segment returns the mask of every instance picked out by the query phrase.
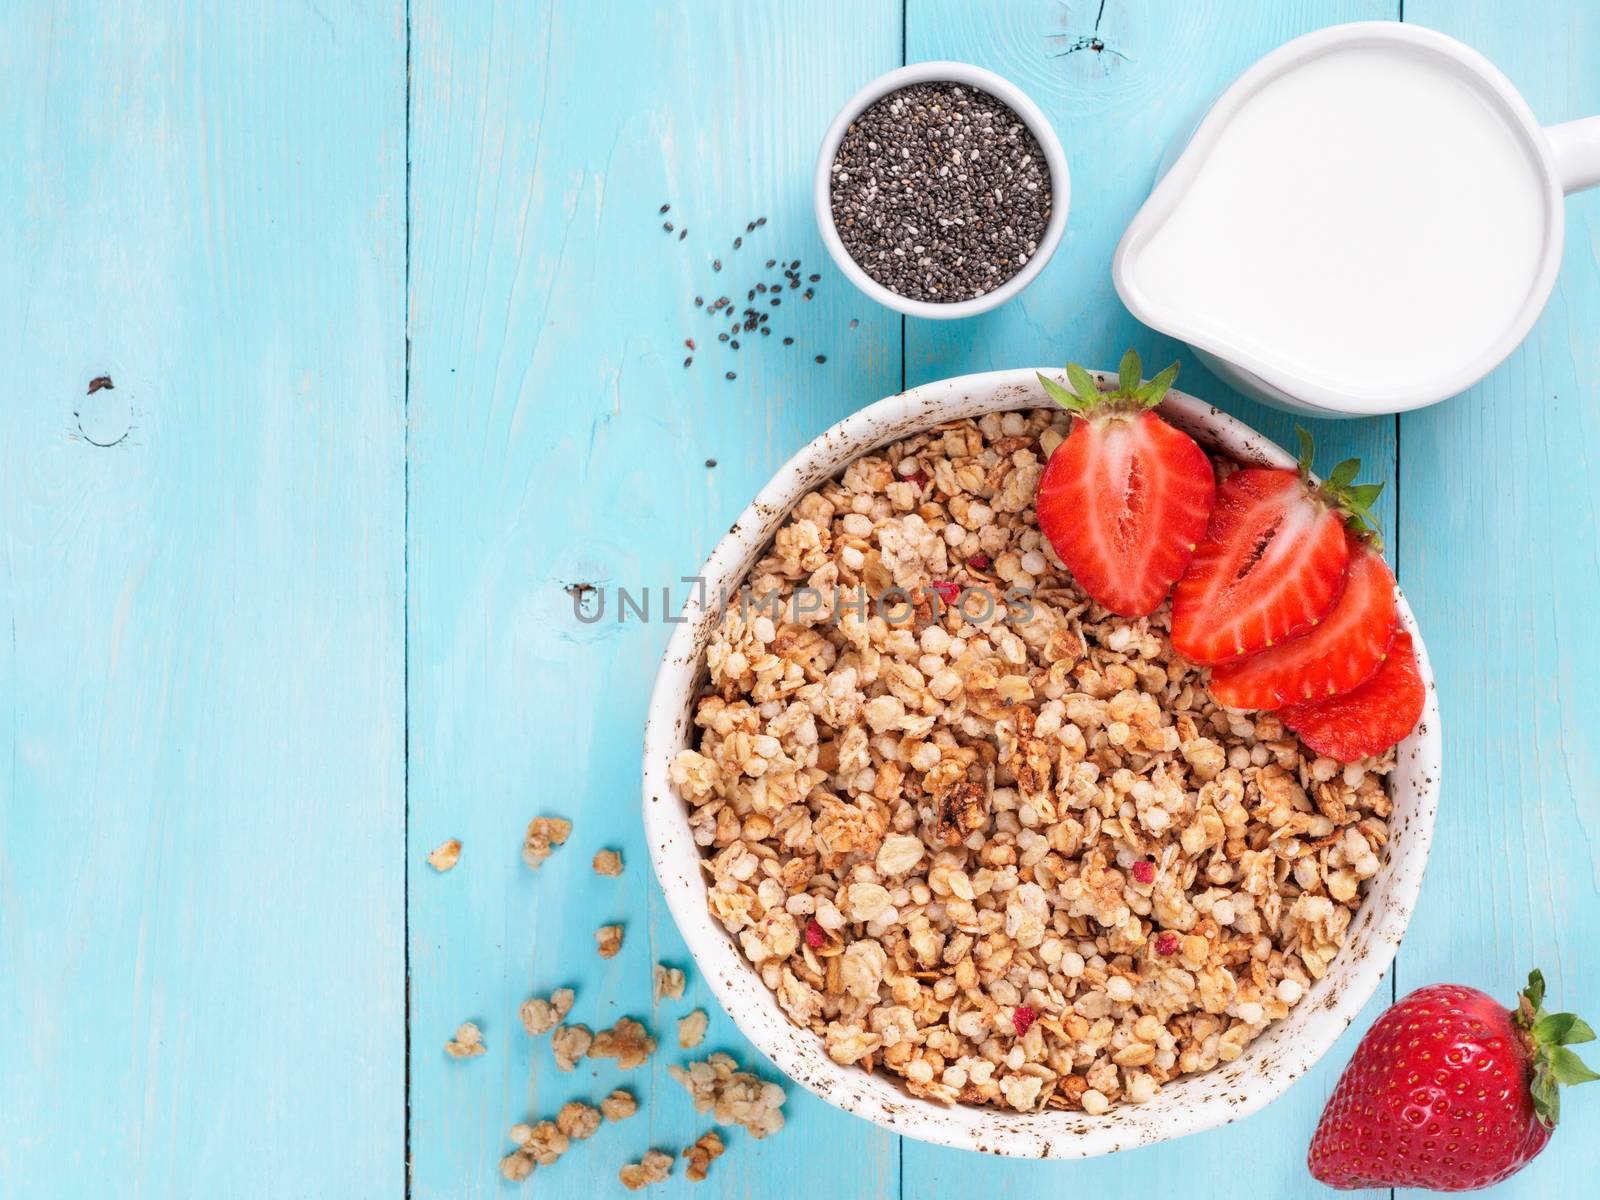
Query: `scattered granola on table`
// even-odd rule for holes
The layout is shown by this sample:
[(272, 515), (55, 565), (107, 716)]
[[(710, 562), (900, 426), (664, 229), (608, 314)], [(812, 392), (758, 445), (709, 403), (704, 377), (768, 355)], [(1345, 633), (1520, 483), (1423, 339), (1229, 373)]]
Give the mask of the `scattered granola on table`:
[(654, 965), (653, 976), (654, 998), (658, 1004), (665, 998), (682, 998), (686, 982), (684, 973), (681, 969), (658, 963)]
[(538, 997), (529, 998), (519, 1009), (519, 1019), (530, 1036), (540, 1036), (559, 1025), (570, 1010), (575, 998), (573, 990), (568, 988), (554, 990), (548, 1000)]
[(600, 927), (595, 934), (598, 955), (604, 959), (609, 959), (613, 957), (620, 951), (623, 935), (623, 926), (614, 924)]
[(571, 832), (571, 822), (561, 818), (540, 816), (533, 819), (527, 827), (522, 854), (523, 859), (529, 867), (536, 869), (551, 855), (552, 847), (564, 844)]
[(606, 1120), (615, 1122), (632, 1117), (637, 1111), (637, 1100), (631, 1093), (622, 1089), (613, 1091), (601, 1101), (600, 1108)]
[(619, 852), (611, 849), (604, 849), (596, 853), (593, 859), (593, 869), (597, 875), (611, 877), (620, 876), (623, 872), (623, 862)]
[(427, 862), (438, 872), (442, 873), (451, 870), (459, 861), (462, 845), (459, 839), (452, 838), (437, 846), (427, 857)]
[(687, 1178), (692, 1182), (700, 1182), (707, 1178), (710, 1163), (723, 1154), (725, 1147), (719, 1135), (715, 1130), (711, 1130), (698, 1139), (693, 1145), (684, 1151)]
[(914, 1095), (1033, 1111), (1148, 1102), (1167, 1081), (1232, 1060), (1327, 972), (1385, 848), (1390, 803), (1382, 785), (1394, 755), (1346, 766), (1310, 753), (1274, 714), (1225, 711), (1207, 691), (1206, 674), (1172, 653), (1167, 605), (1147, 619), (1118, 619), (1085, 598), (1038, 529), (1031, 506), (1044, 463), (1069, 430), (1070, 414), (1042, 409), (951, 422), (871, 453), (802, 499), (749, 576), (749, 603), (731, 602), (706, 651), (710, 682), (695, 706), (696, 746), (679, 753), (671, 771), (706, 859), (711, 907), (793, 1022), (817, 1033), (836, 1062), (893, 1072)]
[(479, 1056), (485, 1053), (486, 1047), (482, 1040), (481, 1031), (477, 1025), (471, 1022), (465, 1022), (458, 1027), (452, 1039), (445, 1044), (446, 1053), (451, 1057), (459, 1059)]
[(683, 1049), (692, 1049), (698, 1047), (704, 1039), (708, 1026), (708, 1017), (704, 1010), (696, 1010), (678, 1020), (677, 1029), (679, 1046)]
[(561, 1025), (553, 1033), (551, 1039), (551, 1049), (558, 1067), (561, 1071), (572, 1071), (576, 1069), (577, 1061), (587, 1054), (594, 1039), (590, 1030), (583, 1024)]
[(629, 1018), (623, 1017), (614, 1026), (595, 1035), (587, 1056), (594, 1059), (615, 1058), (620, 1069), (633, 1069), (646, 1061), (656, 1048), (656, 1042), (643, 1025)]
[(619, 1171), (619, 1179), (628, 1190), (635, 1191), (651, 1185), (665, 1181), (670, 1175), (674, 1159), (673, 1154), (653, 1149), (646, 1153), (640, 1163), (626, 1165)]
[(781, 1129), (785, 1123), (781, 1108), (786, 1098), (783, 1089), (748, 1072), (739, 1071), (737, 1062), (726, 1053), (713, 1053), (707, 1060), (682, 1066), (669, 1065), (668, 1072), (690, 1092), (696, 1111), (700, 1113), (712, 1112), (719, 1124), (736, 1124), (746, 1129), (753, 1137), (760, 1139)]

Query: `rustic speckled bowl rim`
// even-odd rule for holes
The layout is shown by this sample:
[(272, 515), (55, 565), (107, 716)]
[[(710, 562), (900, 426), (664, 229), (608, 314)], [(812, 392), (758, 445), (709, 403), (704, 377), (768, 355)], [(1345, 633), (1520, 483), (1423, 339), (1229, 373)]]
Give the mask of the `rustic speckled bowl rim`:
[[(1289, 1017), (1268, 1029), (1236, 1061), (1170, 1084), (1146, 1106), (1120, 1106), (1100, 1118), (1080, 1112), (1013, 1113), (971, 1106), (946, 1106), (911, 1096), (886, 1076), (833, 1063), (817, 1036), (792, 1024), (710, 911), (700, 851), (693, 841), (684, 804), (668, 779), (668, 765), (689, 740), (691, 703), (700, 685), (702, 653), (717, 620), (717, 596), (734, 593), (778, 526), (805, 493), (872, 449), (946, 421), (1048, 404), (1032, 370), (1011, 370), (947, 379), (880, 400), (831, 428), (790, 459), (721, 540), (702, 569), (705, 596), (693, 595), (665, 653), (652, 694), (644, 736), (643, 791), (645, 825), (654, 867), (671, 911), (699, 968), (742, 1033), (784, 1073), (834, 1105), (896, 1132), (925, 1141), (1000, 1155), (1052, 1159), (1091, 1157), (1215, 1128), (1254, 1112), (1281, 1095), (1323, 1055), (1373, 995), (1395, 954), (1413, 909), (1426, 863), (1440, 786), (1441, 742), (1435, 684), (1423, 640), (1402, 596), (1401, 619), (1413, 635), (1428, 698), (1419, 728), (1401, 744), (1389, 787), (1393, 808), (1384, 863), (1354, 921), (1345, 948)], [(1242, 462), (1288, 467), (1292, 456), (1243, 424), (1192, 396), (1172, 391), (1162, 414), (1210, 448)]]

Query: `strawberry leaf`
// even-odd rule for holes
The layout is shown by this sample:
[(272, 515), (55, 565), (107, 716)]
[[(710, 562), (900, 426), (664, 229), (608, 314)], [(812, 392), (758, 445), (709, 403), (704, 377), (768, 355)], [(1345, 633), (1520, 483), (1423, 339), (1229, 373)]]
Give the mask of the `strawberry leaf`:
[(1326, 482), (1333, 488), (1344, 488), (1352, 484), (1360, 469), (1360, 459), (1352, 458), (1338, 463), (1329, 474)]
[(1140, 359), (1136, 351), (1130, 348), (1123, 356), (1119, 366), (1118, 392), (1131, 395), (1139, 386), (1142, 379), (1142, 367)]
[(1600, 1079), (1600, 1075), (1590, 1070), (1574, 1052), (1561, 1046), (1554, 1046), (1547, 1050), (1551, 1073), (1558, 1084), (1572, 1085)]
[(1302, 427), (1297, 425), (1295, 430), (1299, 444), (1299, 454), (1297, 458), (1297, 467), (1302, 476), (1310, 474), (1314, 456), (1314, 444), (1311, 434)]
[(1098, 402), (1101, 396), (1097, 383), (1087, 370), (1077, 364), (1069, 363), (1066, 368), (1066, 373), (1071, 384), (1086, 405)]
[(1538, 1041), (1558, 1046), (1584, 1043), (1595, 1040), (1594, 1030), (1573, 1013), (1557, 1013), (1541, 1017), (1533, 1024), (1532, 1034)]
[(1153, 407), (1161, 401), (1177, 377), (1180, 364), (1175, 361), (1147, 383), (1135, 389), (1132, 395), (1146, 407)]
[(1541, 970), (1535, 969), (1530, 972), (1527, 986), (1523, 993), (1535, 1011), (1542, 1009), (1542, 1004), (1545, 993), (1545, 984)]
[(1087, 406), (1087, 402), (1062, 385), (1038, 372), (1037, 377), (1052, 400), (1070, 412), (1081, 413)]
[(1526, 1031), (1533, 1063), (1533, 1079), (1529, 1088), (1537, 1116), (1545, 1128), (1553, 1128), (1560, 1118), (1560, 1085), (1574, 1085), (1600, 1079), (1567, 1045), (1593, 1041), (1596, 1034), (1587, 1023), (1571, 1013), (1546, 1014), (1542, 1007), (1545, 996), (1545, 983), (1541, 972), (1534, 969), (1520, 998), (1515, 1020)]

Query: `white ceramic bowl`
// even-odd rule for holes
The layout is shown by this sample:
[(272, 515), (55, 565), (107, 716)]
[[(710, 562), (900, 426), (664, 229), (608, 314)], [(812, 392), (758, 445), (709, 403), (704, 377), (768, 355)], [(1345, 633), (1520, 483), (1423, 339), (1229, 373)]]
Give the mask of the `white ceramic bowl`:
[[(1373, 994), (1395, 954), (1418, 893), (1431, 837), (1440, 780), (1441, 745), (1434, 682), (1421, 636), (1402, 597), (1400, 617), (1413, 636), (1428, 698), (1419, 728), (1399, 746), (1397, 767), (1388, 779), (1393, 807), (1385, 859), (1332, 967), (1285, 1020), (1271, 1027), (1235, 1062), (1168, 1084), (1157, 1098), (1144, 1106), (1119, 1106), (1100, 1118), (1077, 1112), (1020, 1113), (969, 1106), (948, 1107), (910, 1096), (887, 1075), (834, 1064), (817, 1035), (793, 1025), (708, 908), (705, 878), (684, 805), (667, 778), (669, 763), (692, 740), (691, 705), (704, 681), (703, 652), (718, 619), (715, 597), (733, 594), (799, 498), (866, 452), (944, 421), (1049, 404), (1032, 370), (1013, 370), (943, 380), (879, 401), (837, 424), (794, 456), (743, 513), (702, 569), (709, 606), (692, 597), (667, 649), (652, 694), (644, 738), (643, 784), (644, 818), (655, 869), (673, 915), (703, 975), (743, 1034), (791, 1078), (845, 1110), (912, 1138), (997, 1154), (1058, 1159), (1094, 1156), (1209, 1129), (1243, 1117), (1278, 1097), (1328, 1049)], [(1191, 396), (1171, 391), (1162, 414), (1207, 447), (1242, 462), (1290, 467), (1293, 458), (1246, 426)]]
[[(902, 314), (933, 319), (959, 319), (988, 311), (1017, 295), (1038, 275), (1055, 250), (1065, 229), (1070, 199), (1070, 178), (1063, 150), (1047, 118), (1034, 102), (1012, 83), (987, 70), (960, 62), (935, 61), (909, 65), (886, 73), (865, 86), (844, 106), (824, 136), (814, 176), (814, 202), (816, 217), (826, 249), (842, 273), (871, 299)], [(1052, 185), (1051, 216), (1035, 253), (1018, 273), (994, 290), (974, 299), (949, 303), (932, 303), (901, 296), (873, 280), (855, 261), (843, 245), (831, 213), (831, 168), (849, 124), (880, 98), (911, 84), (950, 81), (986, 92), (1013, 109), (1032, 132), (1045, 157)]]

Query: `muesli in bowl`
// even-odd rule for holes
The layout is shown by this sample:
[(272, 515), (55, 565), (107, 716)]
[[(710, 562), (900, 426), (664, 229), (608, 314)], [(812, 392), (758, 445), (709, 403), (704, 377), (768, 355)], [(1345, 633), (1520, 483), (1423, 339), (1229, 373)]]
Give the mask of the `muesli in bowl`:
[[(839, 1104), (916, 1135), (1019, 1154), (1088, 1154), (1220, 1123), (1270, 1098), (1322, 1051), (1374, 987), (1408, 915), (1431, 821), (1437, 747), (1432, 711), (1398, 747), (1348, 763), (1309, 748), (1278, 713), (1225, 709), (1211, 691), (1208, 672), (1173, 650), (1171, 601), (1140, 617), (1120, 616), (1088, 597), (1038, 522), (1040, 477), (1077, 418), (1010, 372), (1010, 386), (974, 387), (963, 404), (861, 432), (882, 434), (847, 458), (792, 463), (785, 507), (753, 506), (763, 533), (745, 570), (712, 556), (707, 582), (728, 587), (729, 603), (685, 628), (694, 659), (664, 664), (695, 678), (687, 693), (656, 694), (647, 751), (647, 809), (663, 884), (695, 953), (744, 1030), (786, 1070)], [(1205, 466), (1223, 491), (1242, 464), (1284, 466), (1266, 444), (1195, 401), (1173, 395), (1160, 411), (1206, 443)], [(1259, 1052), (1292, 1024), (1319, 1030), (1293, 1054)], [(1202, 1111), (1226, 1072), (1234, 1079), (1232, 1111)], [(1240, 1092), (1238, 1074), (1253, 1064), (1278, 1080)], [(1115, 1109), (1121, 1130), (1109, 1139), (1085, 1123)], [(678, 744), (654, 750), (655, 723), (672, 719)], [(680, 880), (685, 831), (702, 879)], [(1367, 894), (1387, 881), (1382, 925)], [(750, 1005), (750, 980), (768, 994), (758, 1018)], [(705, 927), (721, 931), (722, 954), (712, 954)], [(1403, 600), (1391, 621), (1408, 638)]]

